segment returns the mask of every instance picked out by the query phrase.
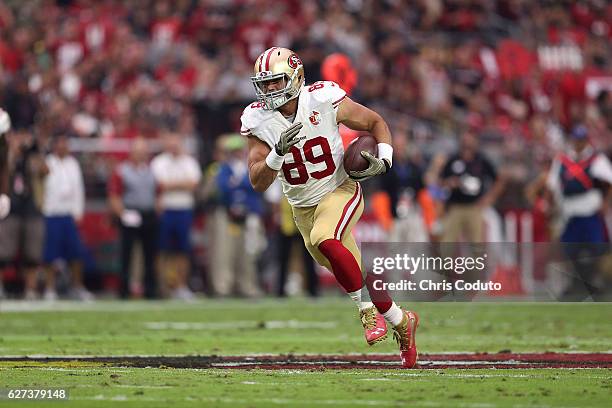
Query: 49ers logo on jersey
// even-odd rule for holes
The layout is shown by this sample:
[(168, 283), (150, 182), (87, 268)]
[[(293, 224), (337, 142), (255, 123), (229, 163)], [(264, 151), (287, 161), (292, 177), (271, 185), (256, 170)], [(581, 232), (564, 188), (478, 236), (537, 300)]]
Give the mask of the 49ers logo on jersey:
[(288, 59), (288, 65), (293, 69), (295, 69), (302, 65), (302, 62), (299, 57), (295, 54), (291, 54)]
[(316, 125), (320, 124), (320, 116), (319, 112), (315, 111), (312, 111), (312, 113), (309, 117), (309, 121), (314, 125)]

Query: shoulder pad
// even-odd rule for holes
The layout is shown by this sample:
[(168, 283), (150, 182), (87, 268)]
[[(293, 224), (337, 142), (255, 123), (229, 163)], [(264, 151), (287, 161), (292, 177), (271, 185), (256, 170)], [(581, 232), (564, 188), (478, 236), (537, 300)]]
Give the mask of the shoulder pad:
[(245, 107), (242, 114), (241, 119), (241, 134), (247, 136), (251, 135), (251, 132), (258, 128), (261, 123), (269, 116), (270, 112), (263, 109), (264, 103), (256, 101)]
[(305, 90), (310, 93), (311, 97), (316, 101), (320, 103), (324, 103), (328, 102), (335, 106), (343, 100), (347, 93), (335, 82), (331, 81), (318, 81), (309, 86), (307, 86)]

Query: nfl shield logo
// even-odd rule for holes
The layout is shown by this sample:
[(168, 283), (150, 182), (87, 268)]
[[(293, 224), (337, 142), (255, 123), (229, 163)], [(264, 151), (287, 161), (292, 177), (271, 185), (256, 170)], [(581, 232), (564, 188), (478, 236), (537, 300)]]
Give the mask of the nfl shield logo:
[(313, 111), (311, 115), (309, 117), (310, 122), (314, 125), (318, 125), (320, 122), (319, 112), (315, 111)]

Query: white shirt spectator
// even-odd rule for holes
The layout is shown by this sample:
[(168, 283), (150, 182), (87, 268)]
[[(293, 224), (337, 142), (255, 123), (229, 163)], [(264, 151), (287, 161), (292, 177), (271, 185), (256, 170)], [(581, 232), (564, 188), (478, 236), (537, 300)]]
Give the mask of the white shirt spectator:
[(84, 211), (84, 205), (85, 195), (82, 175), (80, 167), (76, 159), (70, 155), (63, 158), (53, 154), (49, 154), (46, 159), (46, 163), (50, 171), (45, 180), (43, 211), (44, 216), (60, 216), (71, 215), (77, 220), (82, 218)]
[[(166, 183), (189, 182), (198, 183), (201, 178), (201, 171), (197, 161), (192, 157), (186, 154), (174, 155), (167, 153), (161, 153), (152, 160), (151, 166), (155, 179), (159, 184)], [(163, 209), (168, 210), (186, 210), (194, 208), (194, 195), (191, 191), (162, 191), (160, 198)]]

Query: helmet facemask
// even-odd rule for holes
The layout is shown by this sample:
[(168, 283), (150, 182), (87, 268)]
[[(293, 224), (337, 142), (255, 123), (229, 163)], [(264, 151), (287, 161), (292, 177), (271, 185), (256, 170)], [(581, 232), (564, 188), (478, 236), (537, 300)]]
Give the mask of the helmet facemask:
[[(264, 109), (269, 110), (273, 110), (278, 108), (293, 99), (299, 96), (303, 81), (299, 79), (299, 70), (295, 69), (290, 77), (284, 72), (274, 74), (270, 71), (263, 71), (252, 77), (251, 80), (254, 86), (258, 100), (264, 104)], [(266, 83), (280, 79), (282, 82), (280, 89), (268, 92), (266, 90)]]

